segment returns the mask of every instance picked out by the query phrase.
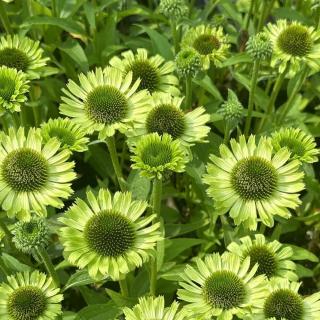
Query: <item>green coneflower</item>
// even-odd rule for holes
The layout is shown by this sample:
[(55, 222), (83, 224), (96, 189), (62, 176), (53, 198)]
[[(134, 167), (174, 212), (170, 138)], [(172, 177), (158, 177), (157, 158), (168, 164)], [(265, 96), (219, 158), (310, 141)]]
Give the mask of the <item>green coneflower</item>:
[(83, 127), (88, 133), (99, 132), (99, 138), (103, 140), (107, 137), (113, 136), (116, 130), (123, 132), (127, 131), (134, 121), (140, 117), (146, 112), (149, 99), (147, 91), (143, 90), (136, 92), (140, 82), (141, 81), (133, 79), (132, 71), (125, 75), (120, 71), (114, 68), (108, 67), (103, 70), (97, 67), (95, 71), (91, 71), (86, 75), (80, 73), (79, 77), (80, 86), (70, 79), (67, 85), (67, 90), (63, 89), (65, 96), (61, 98), (63, 102), (60, 106), (60, 112), (74, 119), (74, 121)]
[(207, 255), (204, 260), (196, 258), (196, 268), (188, 265), (182, 275), (184, 282), (179, 283), (183, 289), (178, 289), (178, 298), (189, 303), (184, 307), (187, 313), (191, 315), (196, 319), (212, 319), (215, 317), (220, 320), (231, 320), (235, 316), (242, 319), (246, 316), (257, 313), (262, 305), (267, 291), (265, 276), (261, 275), (254, 277), (258, 266), (256, 265), (250, 270), (250, 259), (248, 256), (242, 263), (239, 257), (231, 253), (225, 253), (221, 256), (218, 254)]
[(31, 79), (40, 78), (41, 68), (45, 66), (48, 59), (43, 57), (43, 51), (40, 47), (39, 41), (34, 41), (27, 37), (18, 35), (5, 35), (0, 38), (0, 66), (6, 66), (10, 68), (14, 68), (27, 74), (27, 77)]
[(175, 61), (177, 72), (181, 77), (193, 77), (195, 76), (201, 71), (202, 67), (202, 63), (201, 56), (195, 49), (191, 48), (183, 48), (176, 56)]
[(209, 185), (208, 193), (216, 202), (216, 208), (222, 213), (228, 212), (237, 225), (241, 224), (253, 230), (257, 229), (257, 213), (262, 223), (269, 227), (274, 226), (274, 215), (278, 215), (287, 219), (291, 215), (288, 208), (295, 209), (300, 203), (298, 192), (304, 189), (304, 185), (303, 181), (304, 173), (300, 169), (301, 162), (297, 160), (289, 161), (290, 157), (290, 153), (285, 147), (272, 155), (273, 151), (270, 139), (265, 137), (261, 137), (257, 146), (254, 136), (250, 136), (247, 142), (244, 136), (240, 136), (239, 143), (233, 138), (230, 142), (232, 151), (225, 145), (220, 146), (220, 157), (213, 155), (209, 156), (212, 163), (207, 164), (207, 174), (204, 175), (203, 181)]
[(287, 279), (275, 278), (269, 284), (269, 293), (266, 295), (264, 304), (254, 319), (257, 320), (318, 320), (320, 316), (320, 291), (307, 297), (303, 297), (298, 293), (301, 283), (292, 282), (290, 283)]
[(246, 49), (248, 53), (253, 60), (266, 60), (270, 58), (273, 52), (272, 43), (268, 35), (264, 32), (261, 32), (257, 34), (250, 37), (246, 45)]
[(148, 205), (145, 201), (133, 201), (130, 193), (116, 192), (113, 198), (108, 190), (100, 189), (97, 199), (91, 191), (87, 192), (87, 202), (78, 198), (73, 206), (67, 211), (63, 217), (59, 219), (65, 226), (61, 228), (60, 233), (61, 241), (64, 247), (64, 253), (68, 261), (82, 269), (87, 268), (91, 277), (96, 278), (108, 276), (117, 281), (126, 274), (137, 267), (139, 267), (150, 258), (157, 241), (160, 240), (159, 223), (149, 224), (155, 219), (155, 215), (151, 215), (146, 217), (141, 217)]
[(320, 67), (320, 43), (318, 42), (320, 37), (320, 31), (315, 30), (314, 27), (307, 27), (295, 21), (289, 23), (285, 20), (278, 20), (276, 24), (269, 23), (266, 29), (267, 34), (268, 34), (273, 45), (273, 56), (271, 62), (272, 66), (278, 66), (281, 73), (285, 70), (288, 63), (290, 63), (290, 70), (294, 73), (298, 71), (303, 64), (307, 64), (313, 70), (318, 71)]
[(170, 307), (165, 307), (165, 302), (163, 296), (155, 297), (144, 297), (139, 299), (139, 303), (131, 309), (126, 307), (123, 310), (126, 320), (184, 320), (188, 320), (182, 312), (178, 312), (179, 303), (173, 302)]
[(208, 69), (210, 65), (210, 62), (219, 67), (226, 58), (228, 51), (230, 45), (229, 44), (226, 36), (225, 36), (221, 27), (216, 28), (214, 27), (203, 25), (192, 28), (190, 28), (184, 36), (182, 42), (182, 48), (189, 47), (194, 48), (201, 56), (204, 69)]
[(284, 147), (288, 149), (291, 153), (290, 159), (297, 159), (303, 162), (310, 163), (317, 162), (318, 160), (319, 149), (316, 148), (315, 140), (313, 136), (306, 133), (298, 128), (282, 128), (272, 133), (272, 142), (274, 150), (277, 151)]
[(132, 76), (134, 81), (140, 78), (141, 81), (137, 90), (147, 89), (151, 93), (157, 92), (157, 91), (170, 93), (174, 95), (179, 95), (179, 89), (176, 87), (179, 83), (177, 78), (173, 74), (175, 66), (173, 61), (165, 62), (165, 59), (159, 55), (148, 57), (148, 51), (145, 49), (139, 48), (135, 54), (130, 50), (122, 53), (122, 59), (116, 56), (109, 61), (110, 65), (118, 69), (125, 75), (132, 71)]
[(185, 0), (161, 0), (158, 8), (160, 13), (161, 13), (166, 17), (170, 19), (175, 19), (179, 20), (179, 19), (188, 15), (189, 11), (189, 9), (187, 5)]
[(61, 306), (61, 302), (63, 299), (63, 295), (59, 293), (60, 289), (55, 287), (51, 278), (38, 271), (19, 273), (15, 275), (7, 277), (7, 283), (2, 283), (0, 286), (0, 316), (2, 319), (15, 320), (54, 320), (62, 313)]
[(58, 152), (60, 144), (56, 138), (52, 139), (43, 145), (40, 131), (32, 128), (31, 127), (26, 136), (23, 127), (16, 131), (10, 127), (8, 135), (2, 133), (0, 141), (0, 201), (2, 209), (6, 211), (9, 217), (16, 215), (24, 219), (30, 218), (30, 211), (33, 211), (40, 215), (46, 215), (46, 206), (51, 206), (59, 208), (63, 207), (63, 202), (60, 198), (67, 198), (72, 194), (71, 181), (75, 179), (76, 175), (73, 170), (74, 162), (67, 162), (71, 151), (65, 150)]
[(139, 119), (137, 121), (133, 130), (128, 132), (129, 136), (139, 137), (140, 136), (155, 132), (162, 136), (165, 133), (170, 134), (172, 138), (180, 140), (183, 145), (190, 146), (194, 145), (197, 142), (204, 142), (211, 128), (205, 125), (210, 119), (209, 114), (206, 114), (204, 107), (199, 107), (189, 112), (185, 113), (181, 110), (181, 104), (184, 98), (173, 97), (169, 94), (159, 93), (152, 95), (152, 101), (148, 111)]
[(15, 69), (9, 68), (5, 66), (0, 66), (0, 108), (2, 111), (7, 110), (14, 112), (16, 111), (19, 112), (21, 108), (21, 104), (23, 104), (27, 99), (26, 93), (28, 92), (29, 88), (28, 82), (29, 82), (26, 78), (24, 73)]
[(240, 244), (233, 242), (227, 247), (229, 251), (239, 256), (242, 260), (249, 256), (251, 265), (252, 267), (258, 262), (258, 267), (256, 275), (265, 274), (269, 279), (273, 277), (281, 277), (296, 281), (298, 278), (295, 272), (295, 263), (289, 259), (293, 256), (293, 252), (292, 248), (283, 245), (277, 241), (267, 242), (263, 234), (256, 234), (254, 240), (247, 236), (240, 239)]
[(161, 136), (157, 133), (152, 133), (147, 135), (146, 135), (139, 139), (132, 148), (133, 155), (130, 159), (133, 161), (132, 168), (141, 170), (141, 174), (149, 178), (156, 178), (161, 179), (164, 174), (171, 171), (176, 172), (183, 172), (188, 158), (186, 152), (178, 140), (173, 140), (171, 136), (165, 133)]
[(58, 118), (56, 119), (50, 119), (45, 123), (41, 124), (41, 133), (43, 138), (45, 142), (49, 141), (51, 138), (56, 137), (61, 143), (61, 147), (72, 151), (81, 152), (87, 151), (88, 147), (89, 138), (85, 137), (86, 133), (81, 126), (75, 123), (68, 118)]
[(40, 248), (44, 248), (48, 245), (49, 239), (49, 229), (45, 219), (41, 218), (33, 218), (28, 221), (20, 221), (15, 224), (12, 231), (13, 235), (12, 241), (13, 241), (17, 249), (25, 253), (31, 254), (35, 251)]

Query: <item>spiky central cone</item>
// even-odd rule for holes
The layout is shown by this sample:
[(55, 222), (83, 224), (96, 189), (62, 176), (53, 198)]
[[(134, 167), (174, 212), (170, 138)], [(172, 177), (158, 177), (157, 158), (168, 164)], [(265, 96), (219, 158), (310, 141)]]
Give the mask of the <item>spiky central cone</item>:
[(46, 183), (48, 175), (48, 164), (46, 159), (42, 155), (42, 154), (34, 150), (27, 148), (23, 148), (21, 149), (15, 150), (9, 153), (2, 163), (1, 172), (3, 178), (10, 187), (14, 190), (20, 192), (30, 192), (39, 190), (42, 186)]
[(0, 51), (0, 63), (1, 67), (3, 65), (8, 67), (17, 69), (18, 71), (20, 70), (24, 72), (27, 70), (29, 64), (29, 60), (26, 54), (22, 51), (18, 49), (14, 48), (5, 48), (1, 50)]
[(106, 85), (97, 87), (88, 94), (86, 102), (86, 111), (88, 115), (93, 121), (104, 124), (109, 125), (119, 122), (126, 116), (128, 107), (127, 100), (124, 94), (118, 89), (114, 87)]
[(159, 86), (159, 73), (157, 69), (153, 66), (152, 66), (150, 62), (146, 60), (136, 60), (131, 64), (129, 69), (128, 70), (128, 71), (132, 71), (133, 77), (133, 82), (135, 82), (139, 77), (141, 81), (138, 90), (146, 89), (151, 93), (157, 90)]
[(146, 126), (148, 133), (156, 132), (160, 135), (167, 133), (171, 135), (173, 139), (179, 138), (183, 134), (185, 129), (185, 125), (184, 114), (178, 109), (170, 105), (164, 104), (153, 109), (149, 114), (146, 121)]
[(282, 147), (287, 147), (292, 154), (291, 155), (303, 156), (306, 150), (305, 149), (304, 145), (299, 141), (293, 138), (288, 137), (284, 137), (279, 141), (279, 145)]
[(219, 39), (212, 35), (205, 34), (198, 37), (197, 37), (193, 44), (194, 49), (198, 51), (200, 54), (205, 55), (211, 54), (214, 50), (218, 50), (219, 49), (221, 44), (220, 43)]
[(257, 262), (258, 264), (258, 268), (256, 274), (257, 275), (264, 274), (269, 278), (275, 275), (276, 269), (276, 263), (275, 256), (266, 245), (255, 245), (248, 251), (247, 255), (250, 256), (250, 261), (251, 269)]
[(151, 167), (157, 167), (165, 165), (171, 162), (172, 158), (172, 151), (170, 147), (170, 145), (168, 145), (162, 142), (154, 142), (146, 147), (143, 152), (141, 157), (144, 164), (148, 165)]
[(215, 308), (220, 308), (224, 310), (228, 310), (238, 306), (244, 301), (246, 293), (245, 287), (243, 282), (237, 275), (230, 271), (215, 271), (206, 281), (203, 290), (207, 302), (211, 304)]
[(264, 305), (264, 312), (265, 318), (275, 318), (276, 320), (280, 320), (284, 319), (289, 320), (302, 320), (303, 318), (304, 311), (302, 298), (296, 293), (288, 289), (279, 289), (271, 294), (267, 299)]
[(278, 45), (282, 51), (292, 56), (296, 56), (301, 57), (305, 56), (311, 51), (312, 45), (312, 40), (309, 32), (307, 28), (303, 26), (297, 25), (291, 25), (281, 32), (279, 36), (277, 41)]
[(134, 230), (132, 223), (126, 218), (117, 213), (114, 213), (110, 211), (103, 211), (91, 217), (85, 227), (85, 238), (90, 248), (98, 254), (107, 257), (117, 257), (124, 254), (133, 246), (135, 237)]
[(14, 290), (9, 297), (7, 305), (8, 313), (13, 320), (36, 320), (42, 315), (46, 308), (47, 303), (46, 298), (43, 293), (39, 288), (31, 286), (25, 286), (27, 287), (22, 287)]
[(69, 130), (65, 128), (51, 128), (49, 134), (50, 137), (55, 137), (60, 141), (62, 145), (71, 146), (73, 146), (76, 141), (74, 134)]
[(10, 77), (4, 75), (0, 75), (0, 98), (1, 96), (4, 100), (9, 101), (15, 92), (16, 84), (14, 80)]
[(276, 171), (271, 162), (259, 157), (254, 156), (240, 160), (236, 165), (235, 165), (231, 173), (231, 180), (233, 187), (242, 198), (246, 200), (261, 200), (269, 198), (272, 194), (275, 189), (277, 182), (277, 175)]

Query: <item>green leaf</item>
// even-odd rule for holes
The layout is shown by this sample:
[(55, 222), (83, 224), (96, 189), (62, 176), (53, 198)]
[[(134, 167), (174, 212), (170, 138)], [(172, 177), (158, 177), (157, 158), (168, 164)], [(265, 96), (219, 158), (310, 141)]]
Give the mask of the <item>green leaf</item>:
[(113, 301), (109, 301), (108, 303), (104, 304), (100, 304), (90, 305), (82, 309), (78, 314), (75, 320), (113, 320), (117, 318), (122, 312), (115, 304)]
[(150, 192), (151, 186), (150, 180), (148, 178), (141, 176), (138, 170), (132, 170), (129, 175), (127, 181), (129, 187), (129, 191), (131, 191), (133, 195), (133, 198), (141, 200), (145, 200), (147, 199)]
[(293, 253), (292, 258), (294, 260), (308, 260), (312, 262), (319, 262), (319, 258), (316, 255), (305, 249), (304, 248), (289, 244), (287, 245), (293, 249)]
[(314, 275), (313, 269), (312, 271), (311, 269), (304, 267), (304, 266), (300, 264), (296, 264), (296, 272), (299, 278), (299, 279), (307, 277), (313, 277)]
[(223, 98), (220, 93), (216, 86), (214, 85), (212, 81), (208, 75), (205, 76), (205, 77), (200, 80), (196, 79), (193, 79), (193, 82), (198, 85), (204, 89), (219, 101), (223, 101)]
[(246, 53), (245, 53), (241, 52), (243, 53), (238, 53), (233, 55), (222, 63), (223, 67), (226, 67), (234, 65), (240, 63), (245, 63), (252, 62), (252, 60), (250, 56)]
[(90, 277), (86, 269), (84, 269), (79, 271), (78, 271), (71, 275), (64, 288), (63, 291), (65, 291), (73, 287), (77, 287), (82, 286), (96, 282), (95, 280)]
[(130, 297), (125, 297), (119, 293), (110, 289), (106, 289), (107, 294), (108, 294), (114, 303), (119, 307), (123, 307), (128, 306), (130, 307), (135, 305), (138, 299)]
[(18, 272), (31, 271), (31, 268), (27, 265), (22, 263), (12, 256), (11, 256), (6, 253), (2, 253), (1, 258), (6, 267), (14, 273), (14, 272)]
[(165, 226), (166, 230), (166, 237), (176, 237), (202, 228), (203, 227), (207, 226), (209, 224), (209, 220), (210, 219), (206, 218), (192, 223), (182, 224), (168, 224), (168, 222)]

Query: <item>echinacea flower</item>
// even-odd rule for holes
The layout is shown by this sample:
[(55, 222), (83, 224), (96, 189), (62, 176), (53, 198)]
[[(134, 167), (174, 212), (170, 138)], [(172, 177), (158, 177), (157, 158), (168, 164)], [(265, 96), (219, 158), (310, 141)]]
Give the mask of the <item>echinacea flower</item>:
[(67, 90), (63, 89), (65, 96), (61, 98), (63, 102), (60, 106), (60, 112), (65, 115), (69, 116), (89, 133), (93, 133), (95, 131), (99, 131), (99, 138), (103, 139), (114, 135), (116, 130), (124, 132), (131, 126), (135, 119), (139, 118), (146, 112), (149, 99), (147, 91), (143, 90), (136, 92), (141, 80), (133, 80), (133, 75), (131, 71), (125, 75), (120, 71), (114, 68), (108, 67), (103, 70), (97, 67), (95, 71), (91, 71), (86, 75), (80, 73), (79, 77), (80, 86), (70, 79), (67, 85)]
[(314, 137), (298, 128), (282, 128), (272, 133), (272, 144), (275, 151), (279, 151), (283, 147), (287, 148), (291, 152), (290, 159), (297, 159), (302, 162), (311, 163), (318, 161), (319, 149), (316, 148), (316, 143)]
[(229, 44), (226, 36), (225, 36), (221, 27), (214, 27), (203, 25), (199, 25), (199, 26), (191, 28), (187, 31), (183, 38), (182, 43), (182, 48), (190, 47), (193, 48), (201, 55), (203, 67), (204, 69), (208, 69), (211, 61), (215, 66), (219, 67), (226, 58), (228, 51), (230, 45)]
[(251, 58), (254, 60), (266, 60), (270, 58), (272, 54), (273, 50), (272, 42), (271, 41), (268, 34), (264, 32), (259, 32), (258, 34), (250, 36), (250, 37), (246, 44), (246, 50)]
[(304, 173), (300, 169), (301, 164), (299, 160), (294, 160), (290, 161), (290, 152), (285, 148), (281, 149), (273, 155), (273, 150), (270, 138), (261, 137), (257, 145), (255, 141), (255, 136), (250, 136), (247, 142), (244, 136), (240, 136), (238, 143), (234, 138), (230, 140), (231, 150), (224, 144), (220, 146), (220, 157), (213, 155), (209, 156), (212, 163), (207, 164), (207, 174), (204, 175), (203, 181), (209, 185), (208, 194), (214, 199), (217, 210), (222, 214), (228, 212), (237, 225), (241, 224), (253, 230), (257, 229), (257, 215), (259, 215), (262, 223), (269, 227), (274, 226), (274, 216), (278, 215), (284, 218), (288, 218), (291, 216), (289, 208), (293, 209), (297, 208), (300, 203), (299, 192), (304, 189), (304, 185), (303, 181)]
[(27, 99), (26, 93), (28, 92), (29, 88), (28, 81), (25, 76), (25, 75), (22, 71), (18, 71), (15, 69), (9, 68), (5, 66), (0, 66), (0, 109), (3, 111), (7, 110), (11, 112), (15, 112), (15, 111), (19, 112), (21, 110), (21, 106)]
[(122, 72), (123, 76), (127, 75), (130, 71), (132, 74), (133, 81), (140, 79), (140, 83), (137, 90), (147, 90), (151, 93), (158, 92), (167, 92), (175, 95), (179, 95), (178, 80), (173, 74), (175, 67), (173, 61), (165, 61), (165, 59), (159, 55), (148, 57), (148, 51), (140, 47), (135, 54), (131, 50), (122, 53), (122, 59), (117, 56), (113, 57), (110, 61), (109, 64)]
[(189, 10), (185, 0), (160, 0), (159, 6), (158, 8), (160, 13), (161, 13), (166, 17), (169, 19), (175, 19), (179, 20), (180, 18), (188, 16)]
[(318, 320), (320, 317), (320, 292), (304, 297), (298, 293), (301, 283), (293, 282), (289, 282), (288, 279), (274, 278), (269, 282), (269, 292), (265, 297), (265, 301), (259, 313), (255, 315), (255, 320)]
[(239, 257), (231, 253), (225, 253), (221, 256), (217, 253), (205, 257), (204, 260), (196, 258), (196, 267), (188, 265), (182, 275), (183, 281), (179, 284), (183, 289), (178, 289), (178, 297), (183, 301), (187, 302), (184, 309), (187, 313), (193, 316), (193, 319), (209, 320), (214, 318), (218, 320), (231, 320), (235, 316), (242, 319), (246, 316), (257, 313), (262, 305), (266, 294), (266, 281), (263, 275), (255, 276), (258, 265), (250, 269), (250, 258), (248, 257), (241, 262)]
[(178, 311), (179, 303), (173, 302), (169, 307), (165, 307), (165, 301), (163, 296), (155, 297), (144, 297), (139, 299), (139, 303), (131, 309), (126, 307), (123, 310), (125, 316), (125, 320), (184, 320), (188, 320), (183, 313)]
[(20, 221), (14, 224), (12, 232), (13, 236), (12, 240), (16, 248), (21, 251), (25, 253), (31, 254), (38, 249), (45, 248), (49, 241), (49, 229), (45, 218), (35, 217), (27, 221)]
[(209, 114), (206, 114), (204, 107), (199, 107), (191, 111), (186, 113), (181, 110), (181, 105), (183, 98), (174, 97), (169, 94), (162, 93), (152, 94), (152, 102), (149, 107), (149, 109), (139, 120), (138, 118), (133, 130), (128, 132), (129, 136), (137, 137), (155, 132), (162, 136), (165, 133), (170, 134), (173, 139), (178, 139), (183, 145), (190, 146), (194, 145), (197, 142), (203, 142), (207, 136), (211, 128), (205, 125), (210, 119)]
[(312, 69), (319, 72), (320, 66), (320, 44), (319, 40), (320, 36), (320, 31), (314, 29), (314, 27), (305, 26), (298, 22), (294, 21), (289, 23), (287, 20), (279, 20), (274, 24), (269, 23), (266, 28), (266, 31), (273, 45), (273, 54), (271, 64), (274, 66), (278, 67), (281, 74), (286, 68), (288, 63), (290, 63), (290, 70), (294, 73), (300, 70), (300, 69), (303, 64), (307, 64)]
[(10, 68), (14, 68), (18, 71), (26, 73), (28, 78), (31, 79), (39, 78), (41, 73), (41, 68), (45, 66), (48, 59), (43, 57), (43, 49), (41, 49), (39, 41), (34, 41), (29, 38), (25, 36), (17, 35), (5, 35), (0, 38), (0, 66), (6, 66)]
[(39, 130), (31, 128), (25, 136), (24, 128), (20, 128), (16, 131), (10, 127), (8, 135), (2, 133), (0, 138), (0, 202), (2, 209), (6, 211), (9, 217), (17, 215), (23, 219), (29, 219), (31, 210), (40, 215), (46, 215), (46, 206), (52, 206), (58, 208), (63, 207), (63, 202), (60, 198), (66, 199), (72, 194), (71, 181), (75, 179), (76, 175), (73, 170), (74, 162), (67, 162), (70, 155), (70, 151), (66, 150), (59, 152), (60, 144), (58, 140), (54, 138), (43, 145), (41, 135)]
[(150, 215), (146, 217), (141, 217), (148, 205), (145, 201), (134, 201), (130, 192), (126, 193), (118, 192), (112, 197), (109, 191), (105, 189), (100, 189), (97, 197), (90, 191), (87, 192), (87, 200), (86, 202), (78, 198), (75, 203), (69, 209), (59, 220), (64, 224), (60, 231), (61, 242), (64, 247), (64, 255), (68, 261), (82, 269), (87, 268), (90, 276), (94, 278), (102, 278), (108, 276), (115, 280), (118, 280), (129, 272), (140, 266), (151, 258), (156, 242), (160, 240), (159, 223), (149, 224), (155, 219), (156, 215)]
[(256, 234), (254, 240), (253, 240), (248, 236), (240, 238), (240, 244), (233, 242), (227, 247), (229, 251), (239, 256), (242, 260), (249, 256), (252, 268), (256, 263), (258, 264), (257, 275), (262, 274), (266, 275), (269, 279), (273, 277), (281, 277), (296, 281), (298, 278), (295, 272), (295, 263), (290, 260), (293, 258), (293, 252), (292, 248), (283, 245), (276, 240), (268, 242), (262, 234)]
[(175, 59), (175, 63), (177, 71), (178, 74), (182, 77), (193, 77), (195, 76), (201, 71), (202, 67), (202, 63), (201, 56), (195, 49), (187, 47), (183, 49), (176, 55)]
[(49, 141), (51, 138), (55, 137), (59, 140), (61, 144), (61, 148), (65, 148), (72, 151), (81, 152), (87, 151), (88, 147), (89, 138), (85, 137), (86, 133), (84, 129), (79, 125), (68, 118), (57, 118), (55, 119), (50, 119), (45, 123), (41, 124), (41, 133), (43, 138), (45, 142)]
[(55, 320), (62, 313), (61, 306), (61, 302), (63, 299), (63, 295), (59, 293), (60, 289), (55, 287), (52, 278), (38, 271), (31, 272), (27, 271), (26, 272), (20, 273), (7, 277), (7, 283), (2, 283), (0, 286), (0, 318), (4, 320)]
[(131, 158), (133, 163), (131, 168), (140, 170), (142, 175), (152, 179), (153, 178), (161, 179), (164, 174), (171, 172), (183, 172), (186, 164), (188, 160), (188, 156), (185, 150), (180, 143), (179, 140), (173, 140), (171, 136), (166, 133), (161, 136), (157, 133), (151, 133), (144, 136), (137, 140), (132, 147), (133, 156)]

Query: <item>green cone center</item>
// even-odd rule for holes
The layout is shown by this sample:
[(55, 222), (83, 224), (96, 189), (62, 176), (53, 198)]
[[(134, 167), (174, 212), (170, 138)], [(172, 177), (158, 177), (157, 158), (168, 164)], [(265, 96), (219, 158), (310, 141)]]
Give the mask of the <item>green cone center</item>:
[(29, 64), (29, 60), (26, 54), (22, 51), (18, 49), (14, 48), (5, 48), (1, 50), (0, 51), (0, 65), (3, 65), (8, 67), (17, 69), (18, 71), (20, 70), (24, 72), (27, 70)]
[(158, 90), (160, 80), (159, 77), (159, 73), (157, 69), (153, 66), (152, 66), (150, 62), (146, 60), (135, 60), (130, 66), (128, 70), (128, 71), (132, 71), (133, 78), (133, 82), (135, 82), (139, 77), (141, 81), (138, 90), (146, 89), (151, 93)]
[(236, 164), (232, 170), (231, 175), (231, 182), (234, 188), (240, 196), (242, 198), (246, 200), (261, 200), (269, 198), (272, 194), (275, 189), (277, 182), (277, 173), (271, 162), (259, 157), (253, 156), (241, 160)]
[(292, 56), (296, 56), (301, 57), (305, 56), (311, 51), (312, 45), (312, 40), (309, 31), (306, 27), (298, 25), (291, 25), (281, 32), (278, 38), (277, 43), (280, 49), (284, 52)]
[(124, 94), (118, 89), (114, 87), (105, 85), (107, 86), (99, 86), (94, 89), (88, 94), (87, 99), (85, 104), (87, 113), (90, 119), (96, 122), (104, 124), (109, 125), (119, 122), (126, 116), (128, 109), (128, 105), (127, 100)]
[(35, 320), (39, 318), (43, 314), (46, 309), (47, 303), (46, 298), (42, 291), (39, 288), (31, 286), (25, 286), (14, 290), (10, 295), (7, 303), (8, 313), (13, 320)]
[(87, 223), (84, 230), (85, 238), (90, 248), (98, 254), (107, 257), (117, 257), (126, 253), (134, 244), (135, 236), (133, 225), (128, 219), (119, 214), (108, 211), (103, 211), (91, 217)]
[(207, 279), (203, 288), (203, 292), (208, 303), (212, 305), (213, 308), (220, 308), (224, 310), (228, 310), (239, 306), (243, 303), (246, 293), (245, 286), (243, 282), (237, 275), (230, 271), (216, 271)]
[(287, 289), (278, 289), (278, 290), (270, 294), (266, 301), (264, 305), (264, 314), (266, 318), (275, 318), (276, 320), (280, 320), (284, 319), (289, 320), (302, 320), (304, 312), (303, 305), (303, 301), (301, 297), (296, 293), (291, 290)]
[(277, 267), (274, 253), (265, 245), (254, 245), (249, 250), (247, 255), (250, 256), (250, 263), (251, 269), (257, 262), (259, 266), (257, 270), (256, 275), (264, 274), (269, 278), (275, 275), (276, 271), (276, 267)]
[(50, 137), (55, 137), (60, 141), (62, 145), (66, 145), (66, 146), (70, 147), (74, 145), (76, 141), (76, 139), (73, 133), (69, 130), (65, 128), (54, 128), (54, 127), (50, 129), (49, 134)]
[(202, 55), (206, 55), (210, 54), (214, 51), (219, 49), (221, 45), (219, 39), (216, 37), (212, 35), (206, 34), (202, 35), (200, 35), (200, 36), (196, 38), (193, 44), (194, 49), (195, 49)]
[(279, 144), (281, 148), (283, 147), (287, 147), (291, 153), (291, 157), (292, 156), (296, 155), (301, 157), (302, 156), (304, 155), (306, 150), (305, 149), (304, 145), (299, 141), (293, 138), (288, 137), (284, 137), (280, 139)]
[(147, 132), (150, 133), (156, 132), (160, 135), (167, 133), (171, 135), (173, 139), (178, 138), (182, 136), (185, 130), (185, 121), (183, 112), (176, 108), (170, 105), (163, 104), (157, 107), (150, 111), (147, 118), (146, 123)]
[(47, 161), (42, 154), (34, 150), (27, 148), (24, 148), (12, 151), (7, 155), (2, 164), (1, 171), (2, 176), (6, 183), (14, 190), (18, 192), (30, 192), (39, 190), (46, 182), (48, 177), (48, 165)]
[(161, 142), (153, 142), (153, 143), (145, 147), (141, 156), (143, 163), (150, 166), (151, 167), (155, 168), (161, 166), (163, 166), (171, 162), (172, 158), (172, 150), (168, 144)]
[(0, 97), (1, 97), (6, 101), (10, 101), (15, 92), (16, 84), (15, 80), (10, 77), (4, 75), (0, 75)]

